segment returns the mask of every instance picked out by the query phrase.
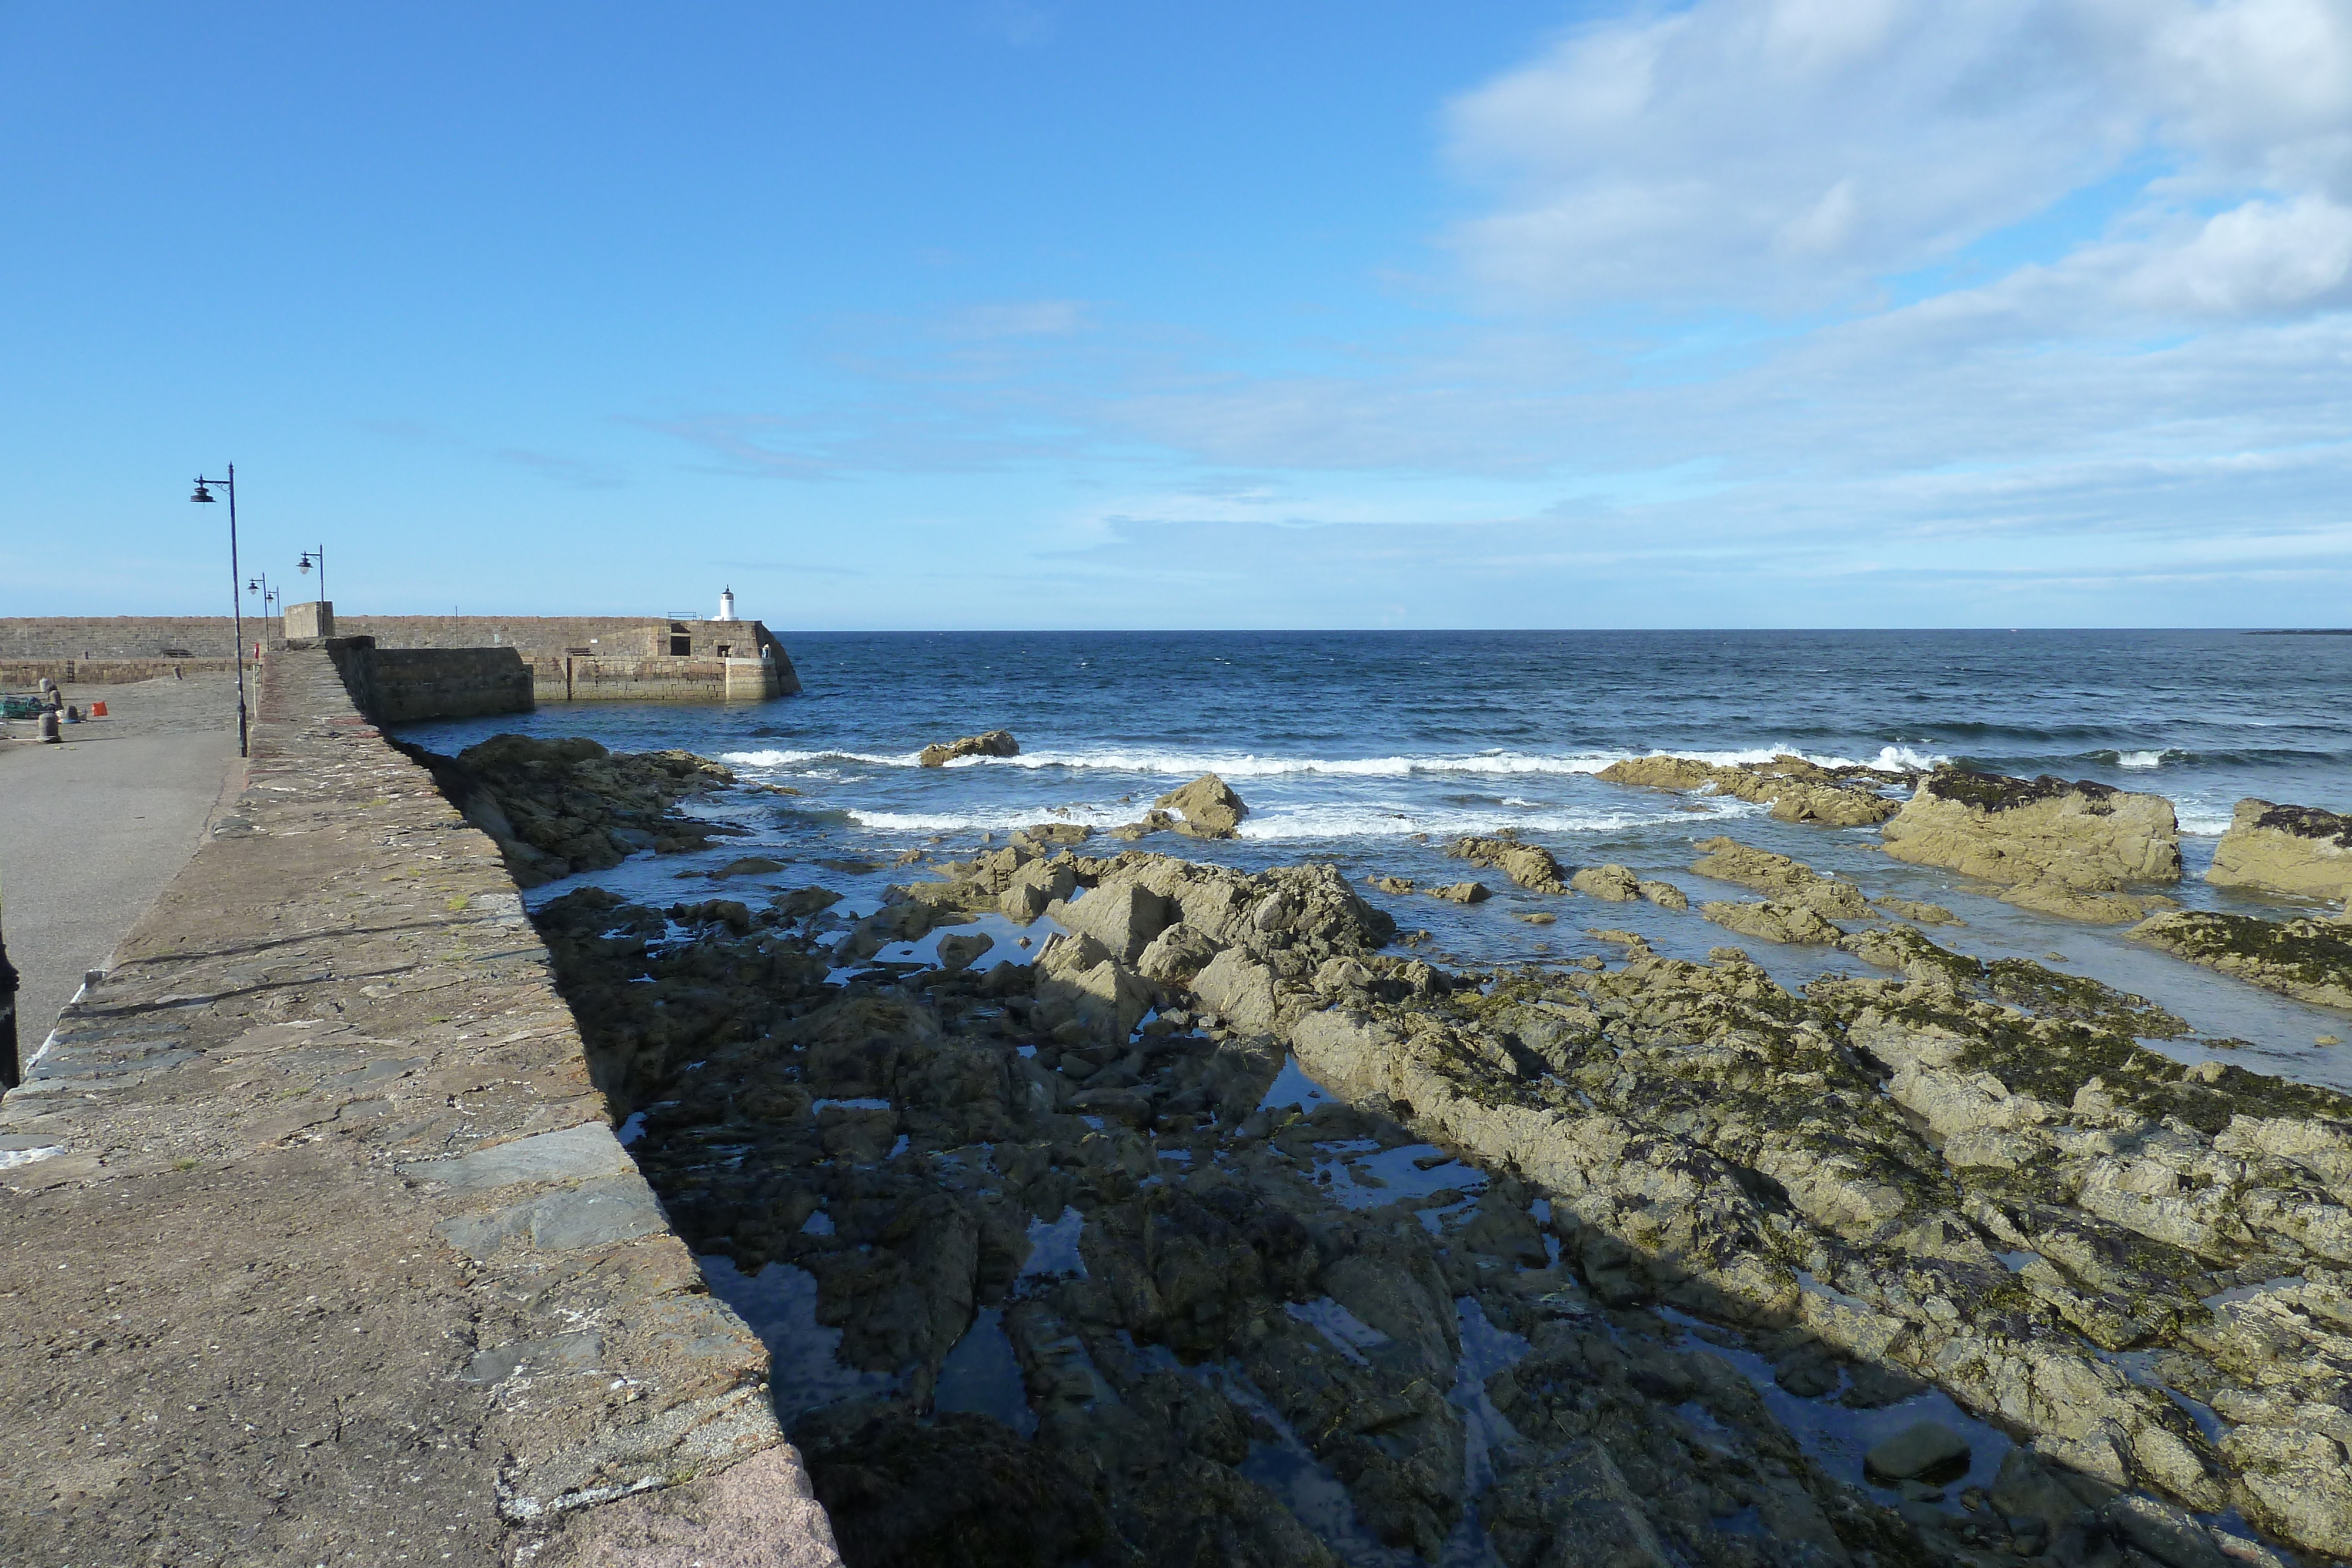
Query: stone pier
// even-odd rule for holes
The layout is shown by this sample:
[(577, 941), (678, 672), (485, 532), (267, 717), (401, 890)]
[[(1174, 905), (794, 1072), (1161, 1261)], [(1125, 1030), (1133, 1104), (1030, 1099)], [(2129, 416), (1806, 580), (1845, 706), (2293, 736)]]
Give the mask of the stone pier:
[(612, 1130), (574, 1024), (496, 850), (357, 711), (323, 649), (272, 655), (264, 667), (249, 770), (194, 857), (67, 1015), (0, 1111), (0, 1391), (9, 1437), (0, 1448), (0, 1561), (28, 1563), (333, 1563), (838, 1564), (827, 1522), (771, 1411), (764, 1347), (715, 1297)]

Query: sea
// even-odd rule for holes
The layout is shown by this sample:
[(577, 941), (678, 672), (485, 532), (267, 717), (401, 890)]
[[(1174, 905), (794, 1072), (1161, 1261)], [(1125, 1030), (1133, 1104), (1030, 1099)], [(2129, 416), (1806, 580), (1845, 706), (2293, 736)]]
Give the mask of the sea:
[[(1943, 904), (1966, 923), (1932, 935), (1979, 957), (2028, 956), (2161, 1002), (2194, 1026), (2188, 1039), (2147, 1042), (2186, 1061), (2220, 1056), (2252, 1070), (2351, 1089), (2352, 1017), (2296, 1003), (2129, 943), (2121, 931), (2031, 915), (1945, 872), (1899, 863), (1880, 852), (1878, 831), (1779, 823), (1754, 803), (1614, 786), (1594, 776), (1616, 759), (1664, 751), (1728, 763), (1794, 754), (1814, 760), (2055, 775), (2168, 796), (2183, 828), (2183, 904), (2282, 916), (2314, 907), (2210, 888), (2201, 878), (2237, 800), (2250, 796), (2352, 813), (2352, 636), (2202, 631), (900, 632), (783, 634), (804, 690), (784, 700), (722, 706), (562, 704), (529, 715), (406, 727), (402, 737), (449, 753), (499, 732), (592, 737), (615, 750), (689, 749), (797, 794), (740, 793), (694, 808), (749, 830), (704, 855), (635, 857), (619, 868), (532, 890), (534, 905), (588, 881), (660, 904), (824, 884), (856, 913), (923, 872), (906, 856), (970, 855), (1025, 825), (1055, 821), (1105, 829), (1139, 818), (1158, 795), (1213, 770), (1248, 803), (1239, 839), (1210, 844), (1162, 834), (1134, 846), (1252, 869), (1308, 861), (1334, 863), (1439, 960), (1481, 970), (1623, 956), (1611, 931), (1637, 933), (1660, 953), (1696, 959), (1736, 944), (1790, 986), (1829, 972), (1874, 973), (1843, 952), (1744, 942), (1692, 912), (1532, 894), (1443, 855), (1449, 837), (1510, 831), (1574, 867), (1614, 861), (1702, 899), (1759, 896), (1689, 873), (1699, 841), (1726, 834), (1884, 893)], [(1017, 736), (1021, 755), (919, 768), (921, 747), (997, 727)], [(1471, 906), (1361, 886), (1373, 874), (1441, 884), (1476, 876), (1496, 894)], [(713, 883), (708, 873), (753, 853), (786, 862), (785, 873)], [(1092, 853), (1129, 847), (1098, 833)]]

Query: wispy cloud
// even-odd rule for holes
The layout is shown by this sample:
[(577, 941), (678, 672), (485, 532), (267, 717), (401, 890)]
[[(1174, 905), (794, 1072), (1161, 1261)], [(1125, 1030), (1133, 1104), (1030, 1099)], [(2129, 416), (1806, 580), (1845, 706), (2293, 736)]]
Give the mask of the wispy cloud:
[(857, 323), (830, 363), (847, 393), (814, 412), (704, 413), (656, 424), (730, 471), (791, 481), (1023, 470), (1061, 475), (1068, 498), (1015, 547), (1045, 582), (1188, 588), (1246, 618), (1249, 606), (1418, 603), (1438, 620), (1592, 618), (1600, 583), (1613, 618), (1739, 621), (1742, 604), (1780, 619), (2011, 617), (2033, 603), (2056, 620), (2200, 618), (2214, 581), (2242, 583), (2247, 605), (2352, 583), (2352, 10), (2324, 0), (1700, 0), (1588, 20), (1444, 108), (1444, 155), (1482, 206), (1434, 237), (1458, 265), (1465, 308), (1449, 321), (1286, 350), (1272, 371), (1266, 347), (1069, 298), (976, 303), (922, 320)]
[(619, 472), (605, 465), (519, 448), (508, 447), (497, 449), (490, 455), (499, 462), (526, 468), (573, 486), (585, 489), (610, 489), (622, 487), (627, 482)]

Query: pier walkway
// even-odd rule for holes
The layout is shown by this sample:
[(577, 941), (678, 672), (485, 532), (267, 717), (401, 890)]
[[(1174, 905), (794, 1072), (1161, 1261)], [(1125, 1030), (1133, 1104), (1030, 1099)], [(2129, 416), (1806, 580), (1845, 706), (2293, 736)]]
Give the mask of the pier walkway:
[(324, 652), (268, 660), (249, 771), (188, 862), (116, 950), (112, 970), (60, 1019), (55, 1045), (0, 1105), (0, 1562), (56, 1564), (230, 1563), (838, 1564), (825, 1520), (769, 1405), (765, 1350), (704, 1282), (608, 1124), (573, 1023), (494, 848), (354, 711)]

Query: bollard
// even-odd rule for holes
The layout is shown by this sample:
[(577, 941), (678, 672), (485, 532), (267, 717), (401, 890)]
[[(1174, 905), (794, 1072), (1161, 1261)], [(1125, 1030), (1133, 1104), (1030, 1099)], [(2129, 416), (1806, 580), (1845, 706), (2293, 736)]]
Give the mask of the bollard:
[(48, 708), (42, 712), (39, 722), (39, 738), (44, 744), (61, 744), (62, 737), (58, 709)]
[(78, 706), (68, 704), (64, 710), (64, 718), (66, 723), (76, 724), (82, 722), (82, 713)]

